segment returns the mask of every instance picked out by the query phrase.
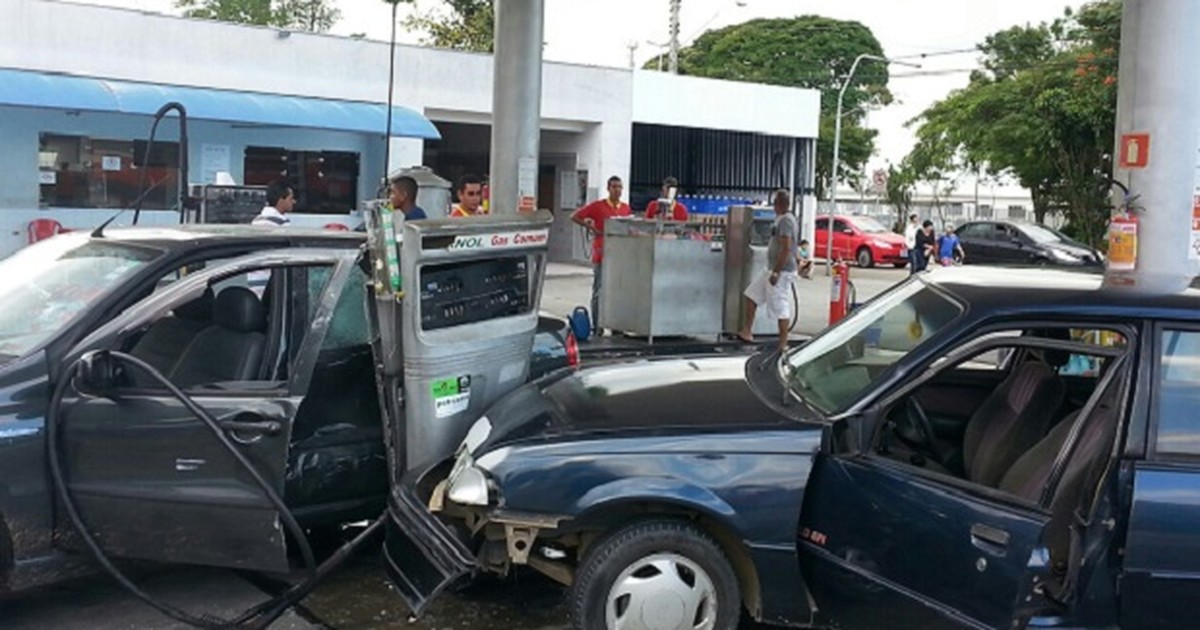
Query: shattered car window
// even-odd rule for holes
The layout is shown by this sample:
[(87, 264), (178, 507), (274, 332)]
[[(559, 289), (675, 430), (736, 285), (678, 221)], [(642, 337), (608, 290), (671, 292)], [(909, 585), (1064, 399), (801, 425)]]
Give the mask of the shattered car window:
[(41, 345), (78, 316), (97, 305), (107, 295), (120, 287), (131, 276), (161, 255), (160, 251), (89, 239), (84, 235), (63, 235), (28, 247), (0, 262), (0, 359), (7, 360), (22, 356)]

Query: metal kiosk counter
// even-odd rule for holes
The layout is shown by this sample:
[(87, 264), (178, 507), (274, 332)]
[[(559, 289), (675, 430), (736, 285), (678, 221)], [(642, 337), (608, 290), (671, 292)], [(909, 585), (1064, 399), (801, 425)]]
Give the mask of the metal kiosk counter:
[(642, 219), (614, 219), (606, 221), (600, 307), (600, 324), (607, 328), (647, 337), (652, 341), (655, 336), (719, 336), (722, 327), (725, 263), (721, 246), (711, 238), (719, 229), (711, 223), (649, 221)]

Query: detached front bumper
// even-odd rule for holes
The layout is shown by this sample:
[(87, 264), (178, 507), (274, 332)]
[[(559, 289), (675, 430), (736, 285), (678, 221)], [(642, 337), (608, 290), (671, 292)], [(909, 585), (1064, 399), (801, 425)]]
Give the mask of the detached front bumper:
[(451, 527), (439, 520), (419, 498), (414, 490), (417, 485), (407, 480), (391, 493), (384, 554), (388, 576), (415, 616), (420, 616), (434, 599), (448, 586), (465, 576), (473, 573), (479, 568), (474, 554)]

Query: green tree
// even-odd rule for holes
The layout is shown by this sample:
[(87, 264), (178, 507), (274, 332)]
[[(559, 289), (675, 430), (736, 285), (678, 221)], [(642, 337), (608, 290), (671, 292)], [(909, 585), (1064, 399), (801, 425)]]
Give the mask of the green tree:
[(275, 16), (271, 0), (176, 0), (176, 7), (185, 9), (184, 16), (189, 17), (247, 24), (264, 25), (274, 25)]
[(314, 32), (328, 32), (341, 17), (341, 11), (330, 4), (330, 0), (280, 0), (276, 9), (276, 14), (285, 27)]
[(176, 6), (183, 9), (186, 17), (304, 30), (316, 32), (327, 32), (340, 18), (340, 11), (332, 5), (331, 0), (176, 0)]
[[(679, 55), (680, 74), (821, 90), (821, 115), (817, 170), (818, 194), (822, 195), (830, 184), (837, 94), (856, 57), (861, 54), (883, 55), (882, 47), (869, 28), (860, 23), (810, 15), (789, 19), (758, 19), (704, 33), (691, 45), (682, 49)], [(865, 62), (860, 66), (844, 99), (838, 181), (856, 182), (874, 149), (876, 132), (861, 126), (867, 109), (888, 104), (893, 98), (887, 87), (889, 75), (885, 64)], [(658, 59), (646, 63), (646, 68), (657, 68)]]
[(1075, 236), (1094, 244), (1100, 242), (1109, 211), (1106, 183), (1111, 172), (1111, 151), (1115, 130), (1117, 68), (1121, 9), (1120, 0), (1099, 0), (1048, 24), (1010, 28), (990, 36), (979, 47), (983, 69), (973, 74), (969, 85), (930, 107), (914, 122), (919, 124), (912, 160), (945, 169), (981, 171), (993, 176), (1011, 176), (1030, 191), (1039, 223), (1051, 212), (1062, 212)]
[[(406, 18), (404, 22), (404, 28), (424, 33), (422, 43), (435, 47), (476, 52), (494, 52), (494, 0), (443, 0), (445, 12), (430, 12), (418, 13)], [(398, 0), (412, 4), (414, 0)], [(384, 0), (389, 3), (394, 0)]]
[(903, 231), (907, 221), (907, 216), (912, 208), (913, 202), (915, 183), (914, 177), (904, 163), (899, 168), (889, 164), (888, 169), (888, 176), (885, 195), (887, 203), (893, 207), (896, 213), (896, 218), (893, 229), (899, 232)]

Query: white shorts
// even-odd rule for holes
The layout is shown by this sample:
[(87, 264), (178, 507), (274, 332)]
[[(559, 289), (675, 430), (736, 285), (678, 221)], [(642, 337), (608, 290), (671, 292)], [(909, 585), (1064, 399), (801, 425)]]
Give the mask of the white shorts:
[(776, 320), (792, 320), (793, 314), (792, 286), (796, 276), (795, 272), (789, 271), (781, 272), (775, 285), (770, 284), (770, 270), (763, 270), (745, 290), (744, 295), (766, 311), (769, 317)]

